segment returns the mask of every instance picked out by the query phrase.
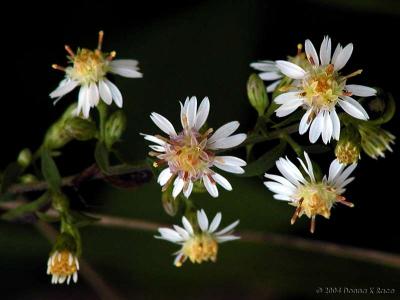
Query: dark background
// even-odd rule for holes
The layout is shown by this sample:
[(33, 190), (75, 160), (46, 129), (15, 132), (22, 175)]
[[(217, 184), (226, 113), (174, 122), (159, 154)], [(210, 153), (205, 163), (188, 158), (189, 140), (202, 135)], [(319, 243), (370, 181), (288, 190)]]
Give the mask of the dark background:
[[(64, 44), (94, 48), (97, 42), (97, 31), (105, 30), (104, 50), (117, 50), (117, 58), (138, 58), (144, 79), (114, 78), (124, 97), (124, 110), (128, 115), (129, 123), (122, 148), (132, 160), (144, 159), (148, 145), (138, 136), (138, 132), (154, 133), (158, 130), (147, 117), (153, 110), (161, 113), (178, 125), (178, 101), (192, 95), (202, 98), (207, 95), (211, 101), (210, 123), (214, 128), (234, 119), (241, 121), (241, 131), (252, 129), (256, 115), (247, 102), (245, 85), (250, 72), (249, 63), (261, 59), (281, 59), (296, 53), (296, 44), (310, 38), (318, 47), (325, 34), (330, 34), (334, 44), (354, 42), (354, 51), (346, 70), (364, 69), (363, 74), (351, 82), (380, 87), (399, 98), (398, 85), (399, 55), (398, 38), (400, 7), (398, 1), (240, 1), (130, 2), (106, 1), (57, 2), (50, 4), (26, 4), (15, 2), (2, 11), (1, 25), (2, 89), (1, 148), (0, 165), (2, 169), (24, 146), (33, 149), (39, 145), (46, 129), (75, 98), (77, 92), (68, 95), (54, 107), (48, 96), (64, 75), (50, 68), (52, 63), (65, 64)], [(193, 266), (189, 262), (181, 269), (173, 268), (171, 255), (178, 247), (153, 239), (151, 233), (90, 227), (83, 229), (84, 257), (119, 293), (129, 299), (277, 299), (358, 298), (354, 295), (316, 295), (316, 287), (370, 287), (397, 288), (397, 298), (400, 292), (400, 273), (398, 269), (265, 245), (240, 242), (226, 244), (220, 247), (219, 262)], [(293, 227), (288, 224), (294, 209), (281, 202), (272, 200), (260, 178), (240, 179), (230, 176), (235, 190), (215, 200), (205, 195), (196, 195), (194, 199), (212, 215), (221, 209), (224, 225), (241, 218), (240, 228), (276, 232), (396, 253), (400, 252), (398, 217), (400, 210), (398, 191), (399, 146), (394, 145), (394, 152), (377, 161), (364, 156), (355, 173), (356, 179), (348, 188), (346, 195), (356, 205), (353, 209), (337, 206), (329, 221), (318, 218), (316, 232), (312, 237), (308, 231), (309, 221), (303, 217)], [(69, 287), (51, 286), (49, 276), (45, 275), (47, 256), (52, 246), (30, 225), (1, 223), (0, 228), (0, 275), (1, 299), (98, 299), (84, 279)], [(161, 208), (159, 188), (154, 182), (134, 191), (116, 190), (97, 183), (86, 186), (79, 192), (87, 203), (89, 211), (170, 223), (174, 221), (166, 216)], [(65, 149), (63, 157), (58, 160), (64, 175), (75, 173), (92, 163), (93, 145), (74, 142)], [(399, 121), (398, 112), (392, 122), (385, 127), (398, 136)], [(324, 163), (326, 171), (329, 159), (324, 154), (313, 158)], [(293, 158), (295, 154), (289, 149), (287, 155)], [(385, 295), (384, 300), (396, 296)], [(373, 299), (378, 296), (362, 296)]]

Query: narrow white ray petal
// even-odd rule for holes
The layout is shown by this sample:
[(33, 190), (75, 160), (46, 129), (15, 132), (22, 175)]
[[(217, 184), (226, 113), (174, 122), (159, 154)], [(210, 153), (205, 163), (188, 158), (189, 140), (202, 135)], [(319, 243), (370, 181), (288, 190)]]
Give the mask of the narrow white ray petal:
[(292, 201), (292, 198), (286, 195), (276, 194), (274, 194), (273, 197), (275, 199), (283, 201)]
[(81, 86), (78, 97), (78, 103), (77, 112), (79, 113), (81, 109), (84, 118), (88, 118), (89, 117), (90, 105), (88, 93), (89, 92), (89, 88), (86, 86)]
[(293, 188), (296, 188), (296, 186), (291, 182), (284, 177), (282, 176), (271, 174), (265, 173), (265, 177), (273, 180), (282, 184), (283, 185)]
[(222, 149), (226, 149), (238, 146), (239, 145), (245, 141), (247, 137), (247, 135), (242, 133), (243, 134), (237, 134), (224, 138), (219, 139), (208, 146), (208, 148), (213, 150)]
[(170, 121), (163, 116), (157, 113), (153, 112), (150, 117), (152, 120), (161, 130), (169, 135), (177, 135), (175, 130), (173, 126)]
[(167, 143), (166, 142), (154, 136), (146, 134), (141, 133), (139, 134), (145, 137), (143, 138), (149, 141), (153, 142), (162, 146), (163, 146)]
[(340, 136), (340, 133), (341, 127), (339, 118), (334, 108), (330, 113), (331, 121), (332, 119), (333, 129), (333, 137), (335, 140), (339, 140)]
[(276, 80), (282, 78), (282, 74), (279, 72), (263, 72), (259, 74), (259, 76), (262, 80), (269, 81)]
[(306, 182), (305, 178), (304, 177), (299, 169), (291, 160), (286, 157), (286, 159), (281, 159), (285, 169), (289, 172), (295, 177), (297, 181), (304, 183)]
[(342, 173), (337, 175), (333, 180), (334, 184), (338, 186), (338, 187), (342, 187), (343, 183), (351, 174), (355, 169), (357, 167), (357, 163), (355, 163), (349, 166), (345, 169), (344, 169)]
[(377, 91), (376, 89), (361, 85), (351, 84), (345, 86), (346, 90), (352, 93), (353, 95), (363, 97), (367, 97), (376, 95)]
[(342, 49), (342, 47), (340, 43), (338, 43), (337, 47), (336, 47), (334, 52), (332, 56), (331, 62), (334, 66), (335, 65), (338, 55), (341, 53)]
[(208, 227), (209, 223), (208, 219), (204, 211), (205, 210), (198, 210), (197, 213), (197, 220), (200, 228), (203, 232), (207, 232), (208, 231)]
[(112, 95), (110, 90), (106, 83), (102, 80), (100, 80), (98, 84), (99, 91), (101, 99), (108, 105), (110, 105), (112, 102)]
[(51, 92), (49, 96), (52, 98), (56, 98), (61, 97), (70, 92), (74, 89), (79, 85), (79, 82), (72, 80), (63, 80), (57, 88), (52, 92)]
[(317, 115), (316, 117), (311, 124), (310, 130), (309, 133), (309, 139), (311, 143), (315, 143), (317, 141), (321, 134), (323, 129), (324, 123), (323, 124), (324, 118), (323, 113), (321, 110)]
[(325, 144), (327, 144), (331, 139), (333, 131), (333, 126), (332, 121), (330, 116), (329, 111), (325, 111), (324, 114), (324, 121), (323, 119), (324, 124), (322, 132), (322, 139)]
[(275, 112), (277, 117), (283, 117), (288, 115), (295, 111), (295, 110), (303, 104), (303, 99), (294, 99), (296, 100), (292, 100), (290, 103), (286, 103), (280, 106)]
[(300, 99), (304, 99), (302, 98), (299, 92), (289, 92), (281, 94), (274, 98), (274, 102), (278, 104), (288, 104), (292, 102), (295, 102)]
[(110, 81), (108, 79), (104, 78), (103, 80), (110, 90), (115, 103), (119, 108), (122, 108), (123, 104), (123, 100), (122, 95), (118, 88), (117, 88), (115, 84), (114, 84)]
[(217, 230), (220, 224), (222, 217), (222, 215), (219, 211), (215, 216), (211, 223), (209, 227), (209, 232), (212, 233), (216, 230)]
[(331, 39), (328, 37), (330, 36), (325, 36), (321, 44), (320, 51), (321, 66), (327, 65), (330, 63), (331, 55)]
[(233, 121), (224, 125), (217, 129), (213, 135), (208, 139), (208, 144), (210, 144), (222, 138), (228, 137), (230, 135), (237, 130), (240, 124), (238, 121)]
[(216, 237), (218, 243), (222, 243), (226, 242), (240, 239), (240, 237), (238, 236), (229, 235), (227, 236), (220, 236)]
[(162, 236), (156, 238), (159, 238), (164, 239), (173, 242), (178, 242), (183, 241), (183, 239), (181, 235), (177, 232), (176, 231), (169, 228), (159, 228), (158, 230), (161, 235)]
[(95, 83), (91, 83), (89, 86), (88, 93), (89, 102), (91, 107), (93, 107), (97, 105), (99, 101), (99, 93), (97, 85)]
[(225, 234), (231, 231), (238, 225), (240, 221), (238, 220), (236, 220), (236, 221), (232, 223), (226, 227), (219, 231), (215, 233), (216, 236), (220, 236)]
[(290, 196), (291, 196), (295, 193), (296, 189), (288, 186), (283, 185), (279, 183), (271, 181), (266, 181), (264, 183), (267, 188), (274, 193), (279, 194)]
[(222, 164), (217, 161), (214, 161), (214, 165), (218, 168), (224, 171), (236, 174), (242, 174), (244, 173), (244, 169), (238, 166), (234, 165), (232, 165)]
[(232, 187), (228, 180), (226, 178), (219, 174), (216, 173), (212, 175), (212, 178), (225, 189), (229, 191), (233, 190), (232, 189)]
[(317, 52), (314, 46), (310, 40), (308, 38), (305, 42), (305, 51), (307, 58), (310, 62), (312, 65), (319, 66), (319, 60)]
[(350, 43), (343, 48), (337, 56), (335, 60), (334, 66), (334, 70), (338, 71), (342, 69), (346, 64), (350, 58), (352, 54), (353, 50), (353, 45), (354, 44)]
[(274, 82), (267, 86), (266, 89), (268, 93), (271, 92), (273, 92), (281, 82), (281, 80), (278, 80)]
[(243, 160), (239, 158), (232, 156), (216, 156), (215, 159), (218, 163), (225, 165), (240, 166), (240, 167), (245, 166), (248, 164)]
[(208, 117), (210, 108), (210, 103), (208, 97), (205, 97), (200, 104), (197, 114), (197, 115), (195, 123), (195, 129), (198, 130), (204, 125)]
[(342, 109), (355, 118), (364, 120), (368, 120), (370, 118), (365, 110), (361, 105), (361, 104), (352, 98), (347, 96), (343, 96), (340, 98), (344, 99), (338, 102)]
[(116, 59), (112, 61), (111, 61), (110, 65), (114, 66), (115, 67), (122, 67), (134, 69), (138, 70), (138, 62), (137, 60), (127, 59)]
[(166, 168), (159, 174), (157, 182), (162, 186), (164, 186), (166, 184), (173, 174), (169, 168)]
[(293, 63), (287, 61), (279, 60), (277, 61), (276, 62), (277, 66), (283, 74), (291, 78), (296, 79), (303, 79), (307, 73), (306, 71), (299, 66)]
[(215, 183), (212, 183), (208, 176), (206, 175), (202, 176), (204, 185), (211, 196), (215, 198), (218, 197), (218, 190)]
[(163, 152), (167, 151), (165, 149), (165, 147), (157, 145), (150, 145), (149, 147), (153, 150), (157, 152)]
[(173, 225), (174, 228), (177, 233), (181, 236), (183, 240), (188, 240), (190, 237), (189, 233), (183, 228), (177, 225)]
[(315, 182), (315, 177), (314, 175), (312, 163), (307, 152), (304, 151), (304, 155), (307, 165), (308, 170), (308, 174), (310, 175), (312, 181)]
[(276, 67), (276, 63), (274, 61), (268, 60), (264, 60), (266, 61), (261, 61), (249, 64), (251, 65), (249, 66), (257, 70), (267, 72), (277, 71), (280, 70)]
[(345, 166), (345, 165), (340, 163), (337, 159), (336, 159), (332, 161), (329, 168), (328, 182), (333, 182), (333, 179), (342, 171)]
[(185, 261), (187, 257), (181, 252), (179, 252), (176, 257), (175, 256), (174, 263), (172, 263), (176, 266), (181, 266), (181, 264)]
[(174, 185), (172, 193), (173, 198), (176, 198), (182, 190), (185, 184), (185, 182), (182, 178), (178, 177), (177, 177), (174, 182)]
[(193, 235), (194, 233), (193, 228), (191, 224), (188, 219), (184, 216), (182, 218), (182, 223), (184, 227), (189, 234), (189, 235)]
[(186, 115), (189, 128), (193, 128), (195, 125), (197, 113), (197, 98), (193, 96), (189, 101), (187, 108)]
[(302, 135), (307, 131), (311, 123), (309, 120), (310, 115), (312, 112), (312, 108), (309, 108), (303, 116), (299, 124), (299, 133)]
[(110, 72), (124, 77), (131, 78), (139, 78), (143, 77), (142, 73), (139, 72), (137, 66), (133, 67), (129, 64), (117, 63), (118, 61), (117, 59), (116, 61), (112, 61), (109, 65), (110, 68)]
[(191, 181), (189, 181), (187, 188), (183, 190), (184, 195), (186, 198), (190, 198), (188, 197), (190, 196), (193, 189), (193, 182)]

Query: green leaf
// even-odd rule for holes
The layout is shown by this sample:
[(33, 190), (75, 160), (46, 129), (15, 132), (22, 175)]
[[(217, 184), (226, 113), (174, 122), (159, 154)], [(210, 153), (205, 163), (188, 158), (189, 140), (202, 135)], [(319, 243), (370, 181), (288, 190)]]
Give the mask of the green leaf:
[(99, 221), (100, 219), (101, 218), (94, 217), (83, 213), (78, 211), (72, 211), (72, 209), (69, 213), (70, 220), (73, 225), (77, 227), (82, 227), (87, 226)]
[(95, 152), (95, 159), (98, 166), (103, 173), (108, 174), (109, 172), (109, 153), (107, 148), (104, 142), (100, 141), (98, 141), (96, 145)]
[(37, 199), (31, 202), (24, 204), (21, 205), (13, 209), (8, 211), (2, 215), (1, 214), (1, 219), (9, 221), (26, 214), (35, 212), (45, 205), (50, 199), (48, 193), (45, 193)]
[(269, 151), (264, 154), (256, 160), (248, 164), (245, 168), (245, 173), (240, 177), (250, 177), (262, 175), (264, 173), (272, 167), (273, 167), (276, 161), (283, 153), (286, 147), (286, 142), (282, 141), (279, 144)]
[(56, 164), (51, 155), (49, 150), (45, 148), (42, 150), (41, 159), (41, 167), (42, 173), (46, 181), (49, 185), (50, 189), (54, 191), (58, 191), (61, 185), (61, 177)]
[(25, 168), (16, 162), (11, 162), (6, 168), (3, 175), (3, 178), (1, 186), (1, 193), (4, 193), (19, 177), (23, 172)]

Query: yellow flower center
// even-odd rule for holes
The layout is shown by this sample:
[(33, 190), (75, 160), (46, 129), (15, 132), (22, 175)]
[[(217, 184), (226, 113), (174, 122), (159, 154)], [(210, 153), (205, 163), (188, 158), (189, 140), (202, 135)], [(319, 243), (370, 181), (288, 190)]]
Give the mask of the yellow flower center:
[(335, 149), (335, 154), (340, 163), (347, 164), (351, 164), (357, 162), (359, 158), (360, 154), (360, 148), (356, 145), (350, 141), (346, 141), (348, 142), (338, 144)]
[(323, 108), (329, 109), (336, 105), (339, 96), (343, 95), (343, 92), (345, 85), (346, 80), (338, 75), (338, 73), (333, 69), (333, 65), (329, 65), (324, 67), (312, 68), (309, 71), (309, 76), (303, 80), (303, 95), (306, 100), (306, 102), (310, 107), (314, 107), (317, 111)]
[[(192, 263), (201, 263), (204, 261), (210, 261), (215, 262), (217, 257), (218, 248), (218, 244), (216, 240), (210, 235), (206, 233), (202, 233), (187, 241), (185, 243), (182, 250), (183, 254), (190, 259)], [(177, 267), (181, 266), (182, 262), (177, 262)]]
[(86, 84), (93, 83), (97, 82), (105, 76), (107, 72), (108, 61), (100, 50), (93, 51), (88, 49), (82, 48), (84, 49), (79, 49), (77, 53), (71, 59), (73, 63), (73, 66), (66, 69), (66, 73), (74, 80), (78, 81), (82, 84)]
[(53, 275), (64, 276), (66, 277), (72, 275), (78, 270), (75, 256), (70, 252), (66, 250), (62, 250), (64, 251), (54, 253), (50, 259), (49, 260), (49, 269), (48, 273), (52, 274)]

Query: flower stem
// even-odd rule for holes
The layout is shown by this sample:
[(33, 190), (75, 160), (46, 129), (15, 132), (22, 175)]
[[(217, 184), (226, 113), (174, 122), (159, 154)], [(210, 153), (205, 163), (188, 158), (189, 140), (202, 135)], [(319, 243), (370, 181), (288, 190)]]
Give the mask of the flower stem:
[(303, 150), (301, 146), (296, 142), (294, 140), (290, 135), (286, 133), (282, 133), (281, 138), (287, 142), (289, 144), (299, 157), (302, 157)]
[(99, 122), (100, 138), (99, 136), (100, 141), (105, 141), (105, 128), (107, 116), (107, 107), (104, 103), (100, 101), (100, 102), (97, 106), (97, 107), (99, 114)]

